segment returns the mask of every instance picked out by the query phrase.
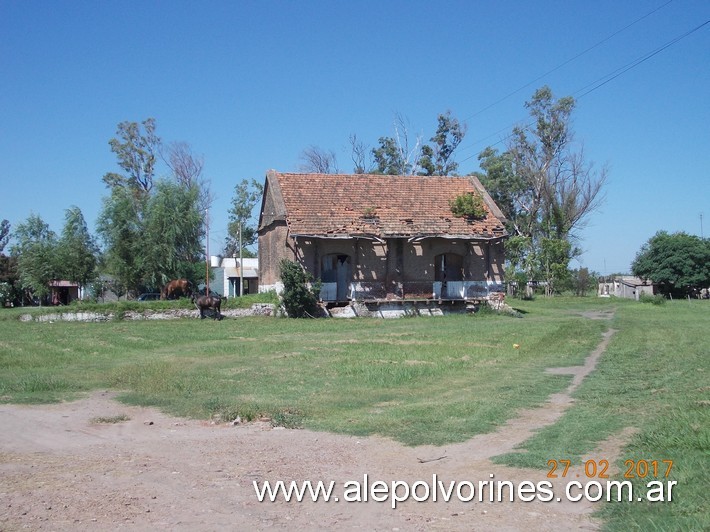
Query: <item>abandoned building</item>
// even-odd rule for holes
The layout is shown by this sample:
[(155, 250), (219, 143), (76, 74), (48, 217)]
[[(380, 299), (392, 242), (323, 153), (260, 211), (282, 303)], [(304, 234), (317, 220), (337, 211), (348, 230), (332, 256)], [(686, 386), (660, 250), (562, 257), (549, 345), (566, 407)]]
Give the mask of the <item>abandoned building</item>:
[(608, 297), (612, 296), (631, 299), (639, 300), (642, 295), (653, 296), (656, 290), (656, 288), (652, 282), (647, 280), (632, 276), (617, 276), (612, 279), (607, 279), (599, 282), (598, 293), (598, 297)]
[(78, 283), (65, 280), (57, 280), (59, 279), (49, 281), (50, 295), (50, 300), (52, 305), (67, 305), (73, 301), (79, 299), (82, 291)]
[[(476, 177), (431, 177), (358, 174), (350, 175), (279, 173), (270, 170), (266, 177), (258, 230), (259, 248), (259, 290), (281, 289), (279, 263), (283, 259), (295, 261), (321, 283), (320, 299), (332, 305), (366, 300), (371, 302), (481, 300), (499, 298), (503, 290), (504, 249), (503, 240), (507, 235), (502, 214)], [(483, 212), (475, 217), (454, 215), (451, 203), (457, 196), (478, 195)]]

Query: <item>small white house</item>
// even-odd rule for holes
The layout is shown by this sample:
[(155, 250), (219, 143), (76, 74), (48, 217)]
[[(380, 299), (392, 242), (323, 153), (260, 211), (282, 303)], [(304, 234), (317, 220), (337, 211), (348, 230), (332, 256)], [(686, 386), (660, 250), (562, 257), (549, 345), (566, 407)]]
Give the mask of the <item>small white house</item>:
[(621, 276), (599, 283), (598, 297), (608, 297), (613, 296), (638, 300), (642, 294), (654, 296), (654, 285), (649, 281), (644, 280), (637, 277), (629, 276)]
[[(237, 297), (242, 295), (258, 293), (258, 271), (259, 269), (258, 258), (244, 258), (240, 260), (238, 257), (231, 257), (211, 256), (210, 259), (213, 278), (210, 284), (210, 289), (223, 296), (230, 297)], [(243, 290), (241, 295), (239, 287), (240, 278), (243, 280)]]

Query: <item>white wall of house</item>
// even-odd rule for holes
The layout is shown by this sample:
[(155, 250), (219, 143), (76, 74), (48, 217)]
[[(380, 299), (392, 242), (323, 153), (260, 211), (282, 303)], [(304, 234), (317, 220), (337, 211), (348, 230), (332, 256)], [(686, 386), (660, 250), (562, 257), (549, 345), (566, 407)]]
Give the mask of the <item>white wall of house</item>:
[(642, 294), (650, 295), (654, 295), (654, 289), (652, 284), (644, 284), (643, 280), (635, 277), (627, 276), (615, 278), (611, 281), (603, 282), (599, 283), (598, 296), (603, 297), (613, 296), (638, 300)]
[(255, 285), (258, 278), (259, 263), (258, 258), (244, 258), (240, 260), (238, 257), (227, 257), (211, 256), (211, 265), (215, 271), (220, 270), (220, 275), (215, 277), (215, 283), (219, 283), (219, 286), (211, 286), (212, 289), (224, 296), (233, 297), (239, 295), (239, 288), (240, 266), (241, 266), (244, 280), (252, 280)]

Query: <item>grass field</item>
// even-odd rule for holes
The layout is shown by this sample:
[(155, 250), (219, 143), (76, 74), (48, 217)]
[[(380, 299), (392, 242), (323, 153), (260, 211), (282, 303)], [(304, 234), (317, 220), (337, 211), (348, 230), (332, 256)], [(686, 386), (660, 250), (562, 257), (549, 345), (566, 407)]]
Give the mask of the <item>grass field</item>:
[[(192, 320), (89, 323), (20, 323), (17, 309), (0, 312), (0, 401), (35, 403), (71, 399), (93, 389), (117, 389), (127, 403), (156, 406), (173, 414), (202, 418), (217, 416), (224, 420), (268, 415), (281, 424), (358, 435), (381, 434), (410, 445), (458, 442), (489, 431), (514, 416), (518, 409), (542, 404), (550, 394), (567, 388), (571, 377), (544, 373), (546, 367), (580, 365), (610, 326), (618, 330), (596, 369), (575, 393), (576, 403), (557, 423), (540, 431), (517, 452), (498, 458), (508, 465), (544, 468), (551, 457), (574, 460), (626, 426), (639, 429), (623, 453), (623, 459), (674, 460), (673, 476), (679, 482), (672, 503), (605, 504), (602, 513), (611, 529), (651, 530), (710, 529), (709, 510), (705, 490), (710, 478), (710, 343), (707, 339), (710, 307), (705, 301), (680, 301), (657, 305), (605, 299), (579, 298), (514, 302), (523, 318), (493, 315), (428, 318), (329, 320), (295, 320), (271, 318), (245, 318), (220, 322)], [(587, 319), (583, 311), (616, 310), (613, 321)]]

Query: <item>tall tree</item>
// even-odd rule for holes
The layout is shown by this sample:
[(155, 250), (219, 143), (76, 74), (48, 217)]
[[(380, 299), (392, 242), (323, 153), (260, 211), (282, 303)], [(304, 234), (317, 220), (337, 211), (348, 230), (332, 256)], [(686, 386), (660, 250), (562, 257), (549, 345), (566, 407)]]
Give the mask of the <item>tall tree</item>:
[(155, 166), (161, 143), (160, 138), (155, 134), (156, 124), (154, 118), (148, 118), (140, 125), (135, 122), (124, 121), (118, 124), (117, 133), (118, 138), (112, 138), (109, 142), (112, 151), (116, 154), (119, 166), (124, 170), (125, 174), (109, 173), (105, 174), (103, 180), (110, 189), (118, 186), (130, 189), (137, 193), (147, 193), (152, 189), (155, 172)]
[(593, 163), (586, 162), (583, 150), (575, 151), (570, 121), (575, 105), (574, 99), (570, 97), (555, 99), (548, 86), (537, 90), (526, 106), (534, 120), (532, 125), (514, 128), (509, 150), (512, 154), (514, 171), (526, 185), (517, 205), (527, 214), (527, 233), (535, 232), (534, 226), (546, 236), (566, 239), (583, 226), (588, 215), (598, 208), (603, 198), (602, 190), (607, 176), (606, 168), (596, 173)]
[(158, 180), (147, 205), (141, 240), (143, 248), (140, 258), (142, 281), (148, 287), (159, 288), (171, 279), (186, 278), (195, 283), (197, 279), (194, 265), (200, 261), (202, 249), (201, 241), (204, 236), (203, 211), (201, 210), (199, 188), (188, 183)]
[(109, 196), (104, 198), (102, 211), (97, 224), (97, 229), (103, 240), (105, 247), (105, 270), (114, 277), (114, 286), (119, 294), (131, 292), (136, 293), (141, 289), (144, 276), (142, 255), (146, 252), (143, 243), (145, 210), (153, 185), (157, 157), (160, 152), (161, 142), (156, 133), (156, 124), (154, 118), (149, 118), (140, 123), (125, 121), (117, 125), (117, 136), (108, 141), (112, 151), (116, 156), (118, 166), (125, 172), (122, 174), (111, 172), (104, 175), (103, 180), (110, 192)]
[(0, 254), (0, 308), (10, 304), (21, 304), (22, 293), (20, 287), (19, 279), (17, 275), (17, 257)]
[(119, 296), (131, 292), (137, 293), (141, 287), (141, 283), (143, 278), (142, 261), (141, 257), (145, 250), (143, 243), (143, 219), (142, 215), (147, 198), (136, 198), (130, 189), (118, 186), (112, 188), (110, 195), (103, 198), (103, 206), (97, 222), (97, 230), (104, 243), (104, 268), (108, 274), (114, 277), (114, 286)]
[(178, 184), (188, 187), (198, 184), (202, 177), (204, 166), (204, 157), (194, 154), (190, 145), (185, 142), (172, 142), (165, 147), (164, 152), (164, 159)]
[(658, 285), (665, 294), (686, 295), (689, 289), (696, 288), (702, 288), (710, 286), (710, 239), (700, 237), (682, 232), (670, 234), (665, 231), (659, 231), (645, 243), (637, 254), (632, 264), (632, 273), (641, 278), (651, 280)]
[[(586, 161), (583, 150), (575, 150), (570, 122), (576, 101), (570, 97), (556, 99), (549, 87), (541, 87), (525, 105), (533, 119), (530, 124), (514, 128), (505, 152), (501, 154), (490, 146), (479, 155), (483, 172), (477, 175), (500, 206), (508, 221), (509, 232), (521, 239), (511, 241), (511, 258), (524, 268), (530, 280), (541, 274), (551, 287), (555, 281), (553, 272), (559, 272), (562, 266), (567, 267), (570, 259), (579, 253), (579, 249), (574, 245), (578, 231), (603, 200), (602, 190), (607, 176), (606, 169), (596, 172), (592, 163)], [(555, 257), (557, 267), (549, 268), (551, 257)], [(559, 254), (562, 249), (568, 249), (567, 254)]]
[(599, 275), (594, 272), (590, 272), (588, 268), (584, 267), (570, 271), (570, 286), (577, 296), (586, 296), (590, 291), (595, 292), (598, 285), (598, 281)]
[(57, 249), (57, 236), (39, 216), (33, 214), (23, 223), (17, 226), (14, 235), (16, 243), (12, 250), (13, 255), (17, 257), (17, 264), (21, 286), (25, 292), (39, 298), (40, 302), (50, 293), (49, 281), (58, 278), (55, 258)]
[(62, 278), (76, 283), (83, 287), (87, 287), (96, 277), (96, 271), (98, 260), (98, 246), (89, 231), (81, 210), (75, 205), (65, 211), (65, 223), (57, 249), (58, 270)]
[(229, 212), (228, 234), (225, 240), (224, 255), (229, 256), (238, 255), (240, 251), (239, 244), (240, 226), (241, 228), (242, 256), (249, 257), (256, 255), (247, 248), (255, 243), (258, 237), (255, 217), (252, 215), (254, 208), (261, 199), (263, 192), (263, 185), (252, 179), (250, 183), (246, 178), (235, 186)]
[(422, 168), (420, 175), (429, 175), (446, 176), (455, 175), (458, 169), (458, 163), (453, 160), (453, 154), (462, 141), (467, 131), (467, 126), (462, 124), (448, 112), (438, 115), (438, 125), (435, 135), (430, 139), (431, 145), (423, 145), (419, 164)]
[[(155, 119), (149, 118), (140, 123), (123, 122), (118, 125), (117, 135), (109, 143), (124, 174), (108, 173), (103, 178), (111, 194), (105, 198), (97, 227), (105, 246), (105, 269), (114, 277), (119, 293), (136, 292), (146, 288), (156, 289), (172, 278), (185, 277), (194, 281), (196, 277), (196, 265), (200, 260), (201, 246), (200, 242), (204, 235), (203, 218), (212, 202), (209, 186), (203, 175), (204, 161), (184, 142), (171, 143), (164, 147), (156, 133)], [(168, 168), (168, 177), (162, 180), (155, 180), (158, 155)]]

